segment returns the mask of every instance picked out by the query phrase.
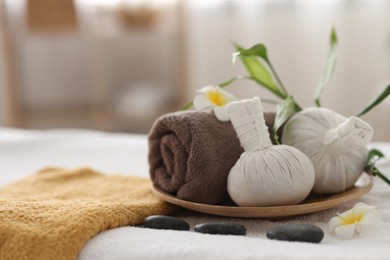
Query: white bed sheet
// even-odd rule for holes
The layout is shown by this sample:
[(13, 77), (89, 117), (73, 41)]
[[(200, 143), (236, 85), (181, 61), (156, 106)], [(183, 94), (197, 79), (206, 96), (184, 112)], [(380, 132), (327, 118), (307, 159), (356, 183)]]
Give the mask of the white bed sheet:
[[(373, 190), (359, 200), (378, 207), (383, 221), (381, 228), (373, 230), (364, 236), (348, 240), (341, 240), (330, 234), (327, 229), (327, 221), (336, 214), (352, 207), (356, 201), (342, 205), (340, 207), (308, 215), (279, 220), (253, 219), (238, 219), (217, 217), (186, 211), (177, 215), (190, 223), (192, 231), (186, 232), (146, 229), (138, 227), (122, 227), (102, 232), (87, 242), (79, 257), (80, 260), (91, 259), (234, 259), (363, 259), (390, 259), (390, 187), (376, 178)], [(109, 174), (122, 174), (148, 177), (147, 148), (147, 138), (143, 135), (104, 133), (96, 131), (69, 129), (38, 131), (4, 128), (0, 128), (0, 185), (5, 185), (10, 182), (19, 179), (47, 166), (76, 167), (87, 166)], [(320, 226), (325, 232), (324, 240), (319, 244), (273, 241), (266, 238), (265, 233), (268, 228), (286, 223), (310, 223)], [(194, 224), (216, 220), (243, 224), (247, 229), (247, 237), (206, 235), (193, 232)], [(374, 143), (370, 146), (378, 148), (390, 156), (390, 143)], [(390, 178), (390, 160), (383, 160), (379, 165), (382, 171)]]

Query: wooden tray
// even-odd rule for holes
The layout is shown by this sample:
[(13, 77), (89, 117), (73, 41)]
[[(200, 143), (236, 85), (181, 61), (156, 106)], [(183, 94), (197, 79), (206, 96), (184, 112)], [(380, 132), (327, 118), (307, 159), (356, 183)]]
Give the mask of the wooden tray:
[(263, 207), (247, 207), (229, 206), (204, 204), (196, 203), (179, 199), (163, 191), (156, 187), (153, 187), (153, 192), (158, 198), (175, 205), (188, 209), (204, 213), (215, 215), (232, 217), (251, 218), (282, 217), (306, 214), (331, 208), (355, 199), (359, 198), (370, 191), (373, 186), (373, 177), (367, 174), (363, 174), (358, 180), (353, 188), (351, 188), (344, 192), (330, 195), (320, 195), (322, 196), (311, 195), (301, 203), (296, 205)]

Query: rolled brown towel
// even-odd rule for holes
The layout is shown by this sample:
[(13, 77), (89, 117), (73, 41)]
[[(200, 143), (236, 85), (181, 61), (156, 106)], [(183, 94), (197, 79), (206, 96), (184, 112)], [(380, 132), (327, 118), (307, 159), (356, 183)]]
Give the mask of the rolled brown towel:
[(165, 115), (156, 120), (149, 135), (149, 155), (150, 173), (153, 183), (159, 188), (184, 200), (201, 203), (210, 204), (218, 204), (228, 198), (227, 187), (227, 177), (231, 168), (236, 162), (243, 151), (232, 125), (231, 122), (224, 122), (218, 121), (214, 115), (206, 112), (190, 111), (178, 112)]

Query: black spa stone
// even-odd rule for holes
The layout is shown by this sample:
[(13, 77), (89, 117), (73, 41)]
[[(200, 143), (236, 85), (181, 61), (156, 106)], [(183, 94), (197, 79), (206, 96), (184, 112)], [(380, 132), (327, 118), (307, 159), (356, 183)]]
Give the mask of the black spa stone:
[(246, 228), (243, 226), (239, 224), (228, 223), (222, 222), (213, 222), (209, 223), (204, 223), (198, 224), (194, 227), (194, 231), (199, 233), (210, 234), (231, 235), (240, 235), (245, 236), (246, 234)]
[(322, 229), (316, 226), (309, 224), (289, 224), (275, 227), (267, 231), (266, 236), (270, 239), (280, 240), (287, 241), (292, 241), (305, 242), (318, 243), (324, 238), (324, 233)]
[(190, 229), (190, 225), (185, 221), (184, 220), (169, 216), (159, 215), (153, 215), (144, 219), (143, 223), (143, 227), (147, 228), (156, 229), (165, 229), (172, 230), (187, 231)]

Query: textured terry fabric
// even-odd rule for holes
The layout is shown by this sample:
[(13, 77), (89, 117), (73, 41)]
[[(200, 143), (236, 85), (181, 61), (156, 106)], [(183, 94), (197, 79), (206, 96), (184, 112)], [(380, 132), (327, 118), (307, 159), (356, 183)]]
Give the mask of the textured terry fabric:
[(149, 154), (150, 174), (154, 184), (163, 190), (176, 196), (181, 199), (200, 203), (215, 204), (220, 203), (228, 197), (226, 185), (229, 171), (236, 162), (243, 151), (235, 132), (230, 122), (222, 122), (217, 120), (213, 114), (202, 112), (186, 111), (188, 112), (178, 112), (165, 115), (159, 118), (154, 124), (149, 135)]
[(72, 170), (56, 168), (47, 168), (37, 173), (0, 189), (0, 259), (75, 259), (84, 245), (91, 237), (104, 230), (121, 226), (140, 224), (146, 216), (156, 214), (173, 214), (174, 208), (154, 197), (151, 192), (151, 185), (150, 180), (136, 177), (113, 175), (104, 175), (87, 168)]
[[(157, 119), (152, 128), (149, 134), (149, 155), (150, 175), (154, 185), (171, 194), (176, 196), (181, 199), (200, 203), (211, 204), (218, 204), (228, 199), (227, 187), (227, 177), (230, 170), (237, 161), (243, 151), (235, 131), (230, 121), (224, 122), (218, 121), (213, 114), (204, 112), (194, 111), (187, 111), (168, 114)], [(265, 113), (265, 120), (270, 132), (274, 121), (274, 113)]]

